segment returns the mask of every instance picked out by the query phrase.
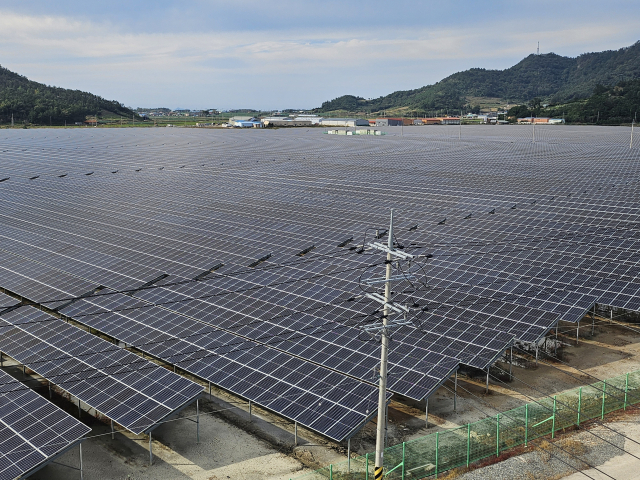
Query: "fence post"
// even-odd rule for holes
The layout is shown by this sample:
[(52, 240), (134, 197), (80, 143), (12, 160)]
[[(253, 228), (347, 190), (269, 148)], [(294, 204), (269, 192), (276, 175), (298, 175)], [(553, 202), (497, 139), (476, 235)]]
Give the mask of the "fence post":
[(528, 440), (528, 404), (525, 404), (525, 447), (527, 446)]
[(329, 479), (332, 480), (333, 480), (332, 468), (332, 464), (330, 464), (329, 469), (330, 476)]
[(405, 480), (405, 442), (403, 442), (402, 447), (403, 456), (402, 457), (402, 480)]
[(628, 381), (629, 373), (626, 374), (625, 386), (624, 403), (624, 408), (622, 409), (626, 410), (627, 400), (628, 385)]
[(467, 451), (467, 467), (469, 466), (470, 462), (470, 423), (467, 424), (468, 428), (468, 432)]
[(579, 387), (578, 409), (577, 418), (577, 426), (581, 425), (580, 424), (581, 410), (581, 397), (582, 387)]
[(438, 464), (439, 458), (438, 454), (439, 444), (439, 432), (436, 432), (436, 441), (435, 464), (435, 475), (436, 479), (438, 475)]
[(368, 468), (369, 464), (369, 454), (368, 452), (365, 456), (366, 460), (365, 465), (366, 472), (365, 476), (365, 480), (369, 480), (369, 472)]
[(601, 419), (604, 419), (605, 409), (605, 404), (606, 386), (606, 380), (604, 380), (603, 383), (602, 403), (602, 405)]
[(496, 456), (499, 456), (499, 412), (496, 417)]
[(554, 394), (553, 411), (552, 430), (552, 439), (555, 438), (555, 434), (556, 428), (555, 429), (556, 423), (556, 397)]

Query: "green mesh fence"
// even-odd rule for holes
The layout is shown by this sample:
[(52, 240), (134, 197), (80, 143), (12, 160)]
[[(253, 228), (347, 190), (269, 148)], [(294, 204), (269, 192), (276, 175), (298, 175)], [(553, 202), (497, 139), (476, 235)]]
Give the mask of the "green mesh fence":
[[(551, 398), (544, 398), (537, 401), (461, 427), (435, 433), (397, 445), (386, 448), (384, 452), (384, 464), (385, 480), (409, 480), (425, 478), (493, 456), (499, 456), (501, 452), (519, 446), (546, 435), (555, 436), (555, 432), (595, 419), (601, 419), (608, 413), (625, 409), (630, 405), (640, 403), (640, 370), (562, 393)], [(295, 478), (301, 480), (374, 480), (374, 453), (325, 467)]]

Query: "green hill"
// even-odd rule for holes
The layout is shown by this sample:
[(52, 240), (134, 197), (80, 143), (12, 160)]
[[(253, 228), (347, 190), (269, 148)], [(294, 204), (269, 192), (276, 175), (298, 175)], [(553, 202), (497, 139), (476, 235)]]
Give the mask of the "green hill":
[(404, 109), (414, 111), (418, 114), (425, 114), (434, 110), (471, 110), (473, 98), (491, 97), (510, 104), (525, 103), (537, 97), (548, 103), (559, 103), (588, 97), (597, 85), (612, 86), (622, 81), (640, 78), (640, 41), (631, 46), (617, 50), (583, 54), (575, 58), (565, 57), (553, 53), (538, 55), (530, 55), (512, 67), (504, 70), (489, 70), (478, 68), (456, 73), (435, 84), (412, 90), (395, 92), (389, 95), (370, 100), (350, 95), (346, 95), (324, 103), (316, 112), (324, 112), (340, 110), (365, 113)]
[(596, 85), (591, 96), (585, 99), (581, 99), (561, 104), (543, 107), (539, 99), (534, 99), (527, 104), (514, 107), (508, 111), (508, 115), (513, 120), (519, 117), (526, 117), (530, 116), (563, 118), (570, 123), (587, 123), (607, 125), (617, 125), (637, 121), (637, 114), (640, 109), (640, 79), (623, 81), (614, 86)]
[(10, 123), (12, 113), (16, 123), (25, 123), (48, 125), (64, 125), (65, 121), (69, 123), (84, 121), (87, 116), (104, 115), (117, 115), (131, 118), (134, 112), (115, 101), (110, 101), (93, 94), (77, 90), (73, 90), (49, 86), (32, 81), (20, 75), (0, 66), (0, 124)]

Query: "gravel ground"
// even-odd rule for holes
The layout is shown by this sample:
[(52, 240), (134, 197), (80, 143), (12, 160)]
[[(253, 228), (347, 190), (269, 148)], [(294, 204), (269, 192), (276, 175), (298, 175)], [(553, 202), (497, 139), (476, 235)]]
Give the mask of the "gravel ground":
[[(567, 435), (553, 441), (553, 446), (545, 440), (537, 440), (533, 451), (516, 456), (495, 464), (466, 473), (456, 477), (462, 480), (510, 480), (559, 479), (575, 473), (575, 479), (588, 478), (576, 471), (589, 469), (589, 466), (599, 466), (625, 453), (619, 448), (625, 448), (625, 438), (603, 427), (594, 427), (589, 432), (585, 431)], [(615, 429), (623, 428), (623, 422), (609, 425)], [(614, 478), (631, 478), (628, 476), (614, 476)]]

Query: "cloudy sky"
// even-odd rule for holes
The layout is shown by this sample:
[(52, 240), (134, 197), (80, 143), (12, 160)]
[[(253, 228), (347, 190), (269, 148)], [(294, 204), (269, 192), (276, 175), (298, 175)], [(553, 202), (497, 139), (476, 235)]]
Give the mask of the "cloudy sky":
[(553, 52), (567, 56), (628, 46), (640, 39), (640, 1), (551, 0), (521, 1), (334, 1), (219, 1), (118, 0), (100, 1), (0, 0), (0, 65), (43, 83), (89, 91), (131, 106), (182, 108), (311, 108), (345, 93), (369, 98), (433, 83), (453, 73), (473, 67), (504, 69), (535, 51), (539, 40), (541, 53)]

